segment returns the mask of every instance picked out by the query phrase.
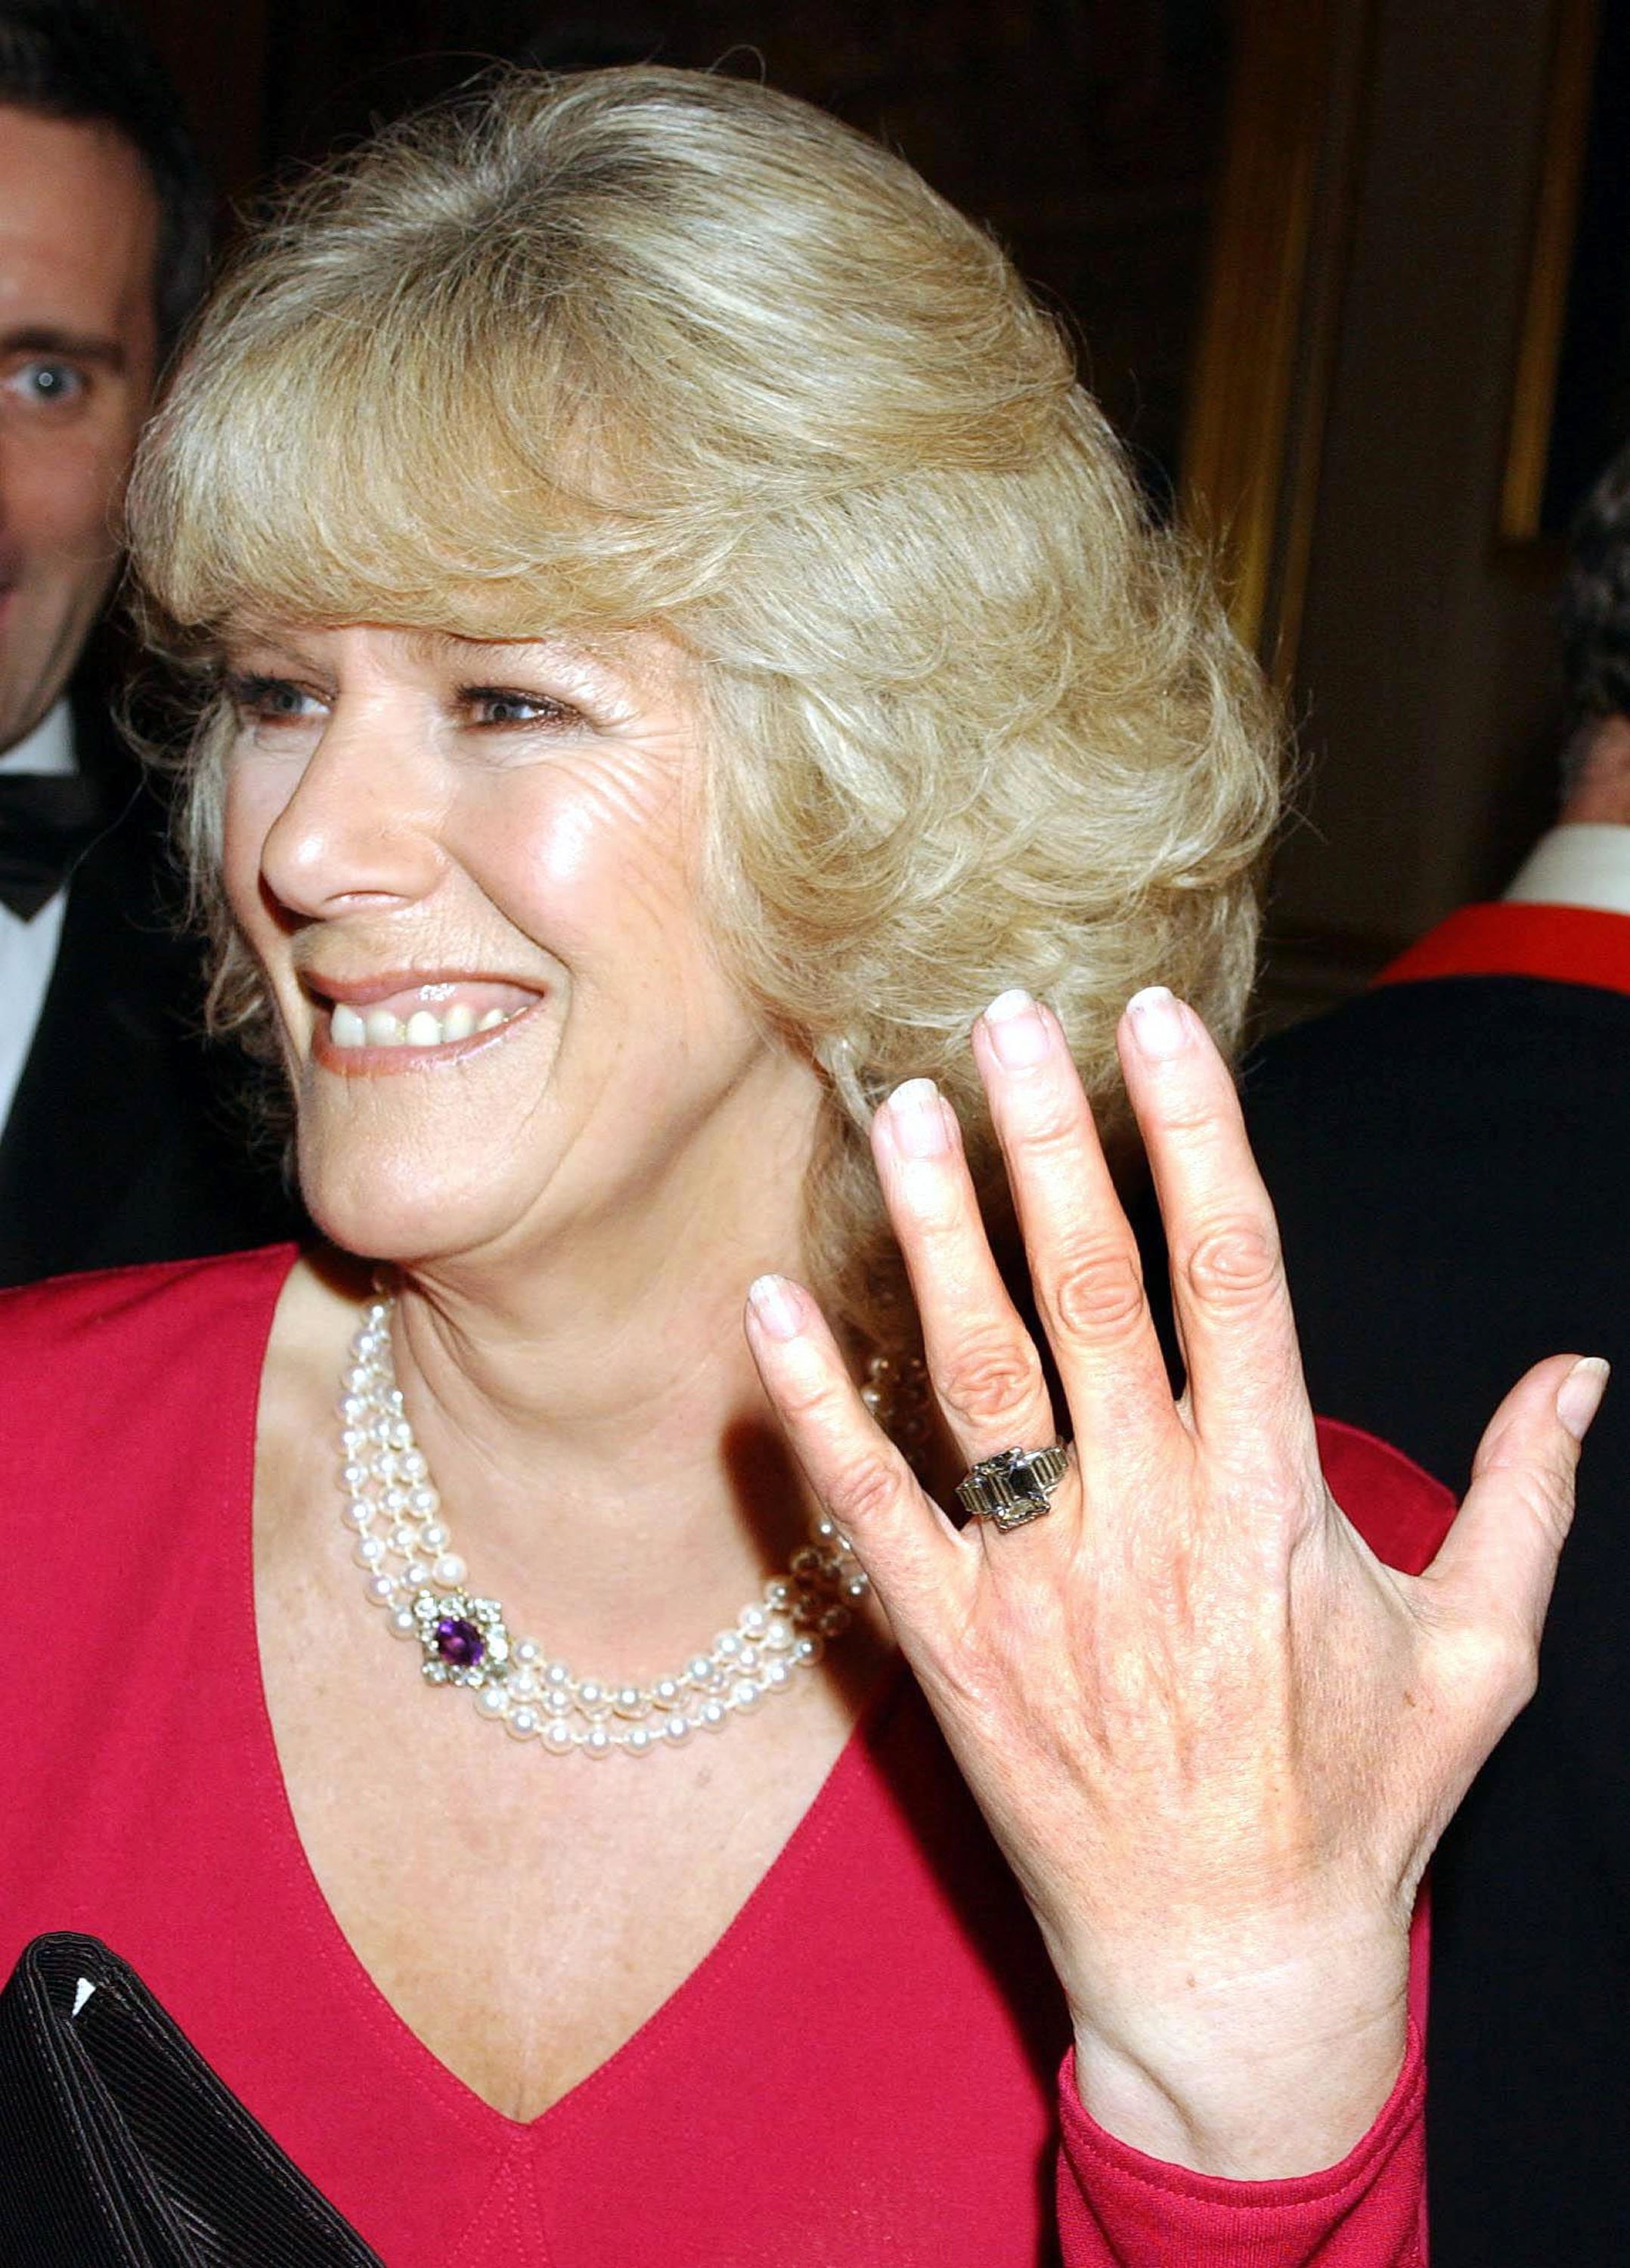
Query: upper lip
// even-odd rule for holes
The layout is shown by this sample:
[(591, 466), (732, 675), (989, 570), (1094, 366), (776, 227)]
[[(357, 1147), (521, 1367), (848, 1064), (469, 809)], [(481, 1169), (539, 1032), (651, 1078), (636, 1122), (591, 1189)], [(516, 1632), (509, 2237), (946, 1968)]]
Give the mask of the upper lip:
[(439, 985), (476, 984), (505, 984), (541, 995), (545, 987), (536, 980), (491, 969), (466, 967), (402, 969), (353, 978), (310, 971), (301, 972), (300, 982), (307, 991), (328, 1002), (365, 1007), (402, 992)]

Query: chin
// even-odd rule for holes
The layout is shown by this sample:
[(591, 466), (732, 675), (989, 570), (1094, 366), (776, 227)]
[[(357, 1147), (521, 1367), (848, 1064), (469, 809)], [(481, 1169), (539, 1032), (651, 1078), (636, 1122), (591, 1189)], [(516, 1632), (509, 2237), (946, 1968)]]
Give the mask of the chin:
[(513, 1223), (516, 1209), (488, 1174), (474, 1186), (445, 1174), (425, 1173), (420, 1161), (387, 1156), (340, 1160), (316, 1145), (299, 1153), (301, 1196), (315, 1225), (332, 1244), (363, 1257), (409, 1265), (464, 1255), (496, 1244)]

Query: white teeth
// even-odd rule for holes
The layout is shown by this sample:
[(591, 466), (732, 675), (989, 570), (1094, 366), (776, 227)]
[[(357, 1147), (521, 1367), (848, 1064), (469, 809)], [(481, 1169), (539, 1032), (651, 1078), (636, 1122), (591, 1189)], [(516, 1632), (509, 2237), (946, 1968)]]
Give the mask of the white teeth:
[(336, 1002), (331, 1011), (330, 1029), (333, 1044), (339, 1049), (370, 1047), (409, 1047), (424, 1050), (464, 1040), (477, 1033), (488, 1033), (510, 1021), (516, 1012), (492, 1007), (478, 1019), (468, 1002), (456, 1003), (441, 1018), (427, 1008), (417, 1009), (403, 1022), (387, 1008), (375, 1007), (363, 1012), (344, 1002)]

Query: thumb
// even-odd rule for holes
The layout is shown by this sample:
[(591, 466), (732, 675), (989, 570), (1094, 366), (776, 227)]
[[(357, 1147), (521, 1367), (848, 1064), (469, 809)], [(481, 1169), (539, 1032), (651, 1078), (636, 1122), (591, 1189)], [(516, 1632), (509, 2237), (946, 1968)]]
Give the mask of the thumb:
[(1546, 1613), (1559, 1556), (1571, 1524), (1581, 1443), (1598, 1408), (1610, 1371), (1605, 1359), (1560, 1355), (1545, 1359), (1525, 1374), (1504, 1398), (1482, 1437), (1473, 1465), (1472, 1484), (1427, 1578), (1458, 1620), (1486, 1629), (1505, 1628), (1536, 1647)]

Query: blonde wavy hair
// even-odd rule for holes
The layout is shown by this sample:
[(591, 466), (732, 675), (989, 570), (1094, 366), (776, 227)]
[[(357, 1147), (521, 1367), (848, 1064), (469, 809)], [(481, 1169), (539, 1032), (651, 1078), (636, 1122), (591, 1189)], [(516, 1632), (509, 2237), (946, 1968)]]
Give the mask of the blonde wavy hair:
[(1280, 739), (1268, 698), (1191, 549), (1150, 523), (1115, 438), (1074, 376), (1069, 347), (993, 242), (886, 150), (792, 98), (724, 77), (639, 67), (566, 77), (506, 73), (318, 171), (247, 247), (206, 312), (138, 460), (128, 511), (148, 635), (196, 672), (202, 703), (185, 760), (184, 840), (215, 952), (211, 1019), (264, 1048), (270, 1013), (255, 965), (232, 928), (218, 881), (223, 716), (210, 672), (223, 632), (249, 615), (329, 624), (365, 620), (497, 638), (658, 627), (694, 657), (709, 746), (703, 887), (723, 961), (771, 1027), (808, 1050), (829, 1082), (828, 1134), (810, 1185), (808, 1270), (840, 1319), (887, 1344), (909, 1314), (865, 1141), (874, 1103), (904, 1076), (935, 1077), (962, 1116), (977, 1176), (999, 1216), (1001, 1177), (967, 1045), (970, 1020), (997, 990), (1023, 984), (1056, 1007), (1112, 1142), (1126, 1119), (1112, 1036), (1126, 997), (1156, 980), (1191, 999), (1226, 1045), (1235, 1033), (1254, 967), (1256, 873), (1277, 815)]

